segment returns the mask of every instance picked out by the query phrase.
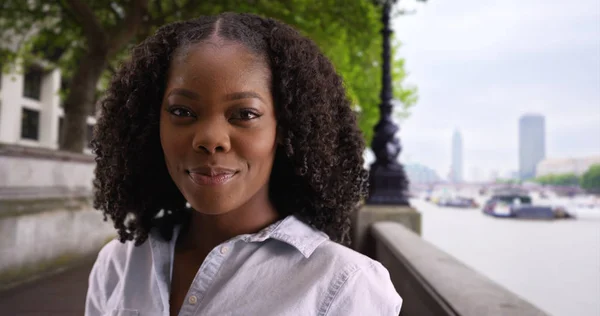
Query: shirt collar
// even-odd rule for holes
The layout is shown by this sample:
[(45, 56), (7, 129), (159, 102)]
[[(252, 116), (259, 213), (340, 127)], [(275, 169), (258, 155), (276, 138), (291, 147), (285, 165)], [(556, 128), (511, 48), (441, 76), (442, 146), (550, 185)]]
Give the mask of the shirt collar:
[[(290, 215), (274, 223), (255, 234), (248, 234), (236, 237), (247, 242), (263, 242), (268, 239), (274, 239), (289, 244), (299, 251), (305, 258), (309, 258), (320, 244), (329, 239), (328, 235), (306, 224), (293, 215)], [(162, 245), (174, 249), (177, 238), (181, 228), (179, 225), (174, 227), (173, 239), (169, 242), (164, 241), (159, 235), (158, 231), (155, 229), (151, 230), (150, 243), (157, 247)]]
[(320, 244), (329, 239), (329, 237), (324, 233), (306, 224), (293, 215), (290, 215), (255, 234), (247, 235), (242, 238), (248, 242), (262, 242), (270, 238), (289, 244), (298, 250), (306, 258), (310, 257), (310, 256)]

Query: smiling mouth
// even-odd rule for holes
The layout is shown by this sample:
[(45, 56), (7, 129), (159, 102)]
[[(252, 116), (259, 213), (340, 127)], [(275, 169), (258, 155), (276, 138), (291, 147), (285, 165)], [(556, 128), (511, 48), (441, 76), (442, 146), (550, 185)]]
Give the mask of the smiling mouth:
[(226, 183), (230, 181), (237, 173), (237, 172), (213, 173), (207, 174), (203, 173), (191, 172), (188, 171), (188, 174), (191, 180), (196, 184), (201, 186), (214, 185), (221, 185)]

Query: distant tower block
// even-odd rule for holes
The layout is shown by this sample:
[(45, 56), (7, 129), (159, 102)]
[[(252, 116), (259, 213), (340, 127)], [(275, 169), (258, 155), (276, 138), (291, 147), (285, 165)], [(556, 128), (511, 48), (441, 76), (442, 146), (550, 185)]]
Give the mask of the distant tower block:
[(546, 158), (545, 146), (545, 119), (542, 115), (528, 114), (521, 117), (519, 121), (519, 176), (521, 180), (527, 180), (535, 177), (536, 169), (537, 164)]
[(463, 145), (462, 136), (459, 130), (455, 130), (453, 135), (452, 142), (452, 163), (450, 181), (454, 183), (459, 183), (463, 182)]

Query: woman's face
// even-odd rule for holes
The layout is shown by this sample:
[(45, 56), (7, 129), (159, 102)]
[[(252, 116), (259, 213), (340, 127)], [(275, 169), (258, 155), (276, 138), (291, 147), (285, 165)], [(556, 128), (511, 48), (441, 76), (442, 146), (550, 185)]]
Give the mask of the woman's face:
[(255, 205), (259, 207), (268, 201), (268, 183), (276, 148), (276, 120), (270, 86), (271, 75), (266, 62), (241, 44), (219, 39), (212, 39), (188, 48), (178, 54), (170, 66), (167, 85), (162, 102), (160, 120), (160, 139), (168, 170), (174, 182), (186, 199), (196, 211), (206, 214), (224, 214), (241, 207)]

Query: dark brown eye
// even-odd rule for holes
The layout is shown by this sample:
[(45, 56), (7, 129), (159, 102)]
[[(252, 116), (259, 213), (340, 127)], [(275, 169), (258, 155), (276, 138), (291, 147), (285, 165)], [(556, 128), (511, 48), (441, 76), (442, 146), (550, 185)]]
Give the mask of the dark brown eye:
[(168, 109), (168, 112), (173, 115), (179, 117), (194, 117), (193, 113), (190, 111), (184, 108), (178, 107), (173, 107)]
[(232, 119), (236, 119), (240, 120), (247, 121), (257, 118), (261, 116), (255, 111), (250, 109), (242, 109), (238, 111), (232, 116)]

